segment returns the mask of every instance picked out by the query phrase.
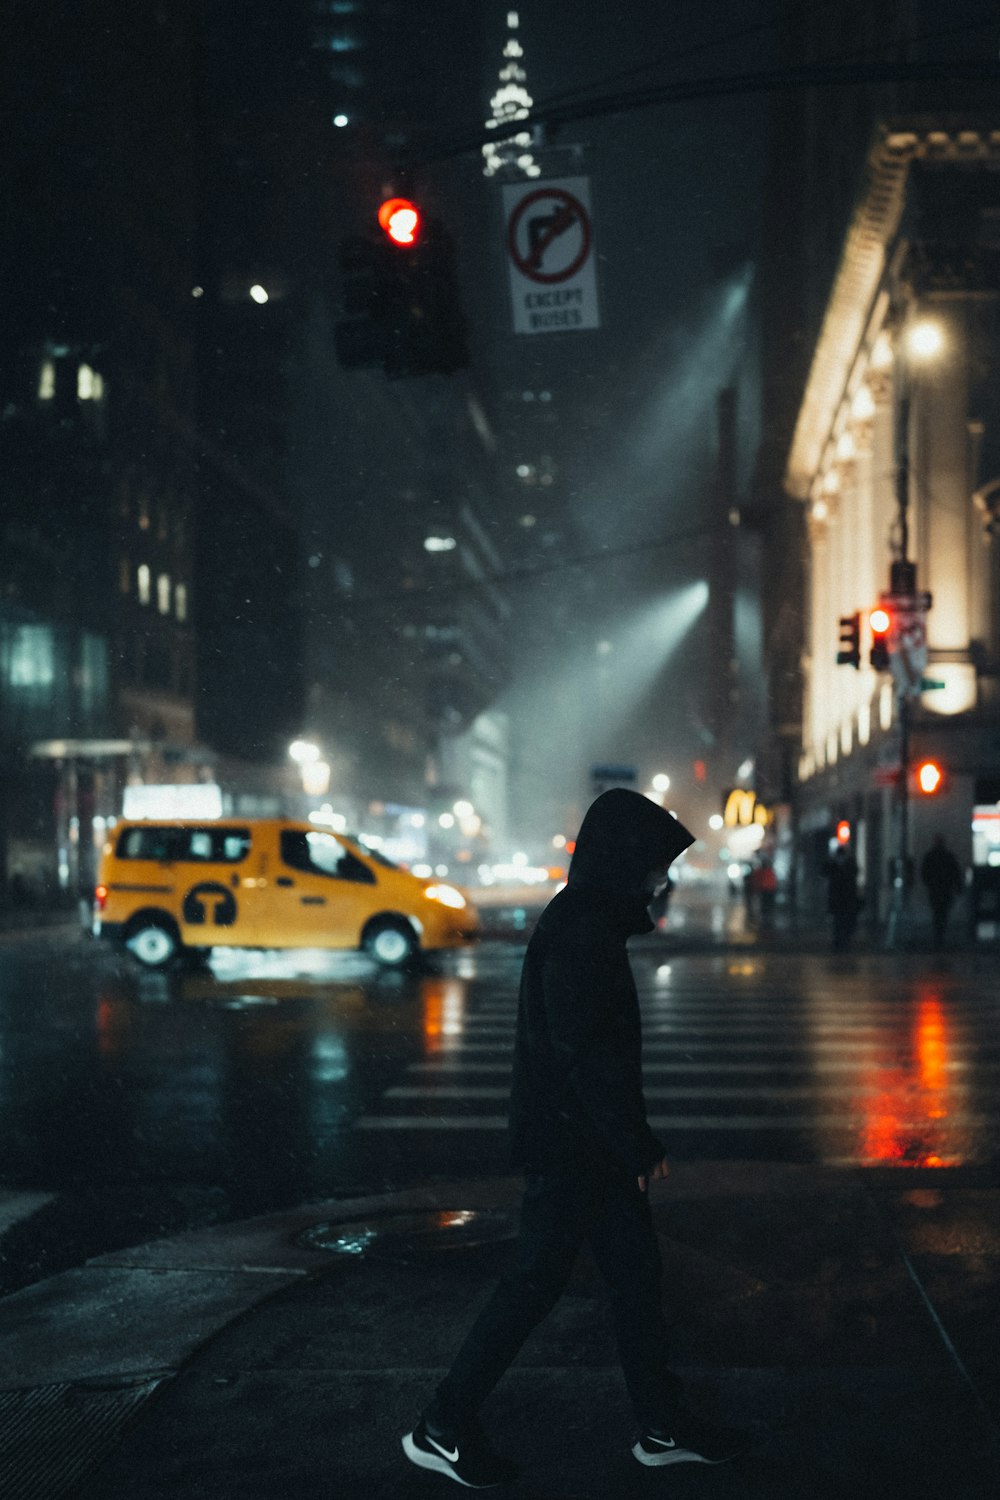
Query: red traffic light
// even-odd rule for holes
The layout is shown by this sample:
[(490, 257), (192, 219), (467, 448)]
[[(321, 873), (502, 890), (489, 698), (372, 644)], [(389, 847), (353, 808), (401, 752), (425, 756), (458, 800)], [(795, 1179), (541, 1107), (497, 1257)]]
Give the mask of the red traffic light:
[(419, 236), (421, 225), (421, 215), (416, 206), (409, 200), (397, 196), (384, 201), (378, 209), (378, 224), (394, 243), (401, 246), (411, 246), (415, 244)]
[(890, 631), (892, 624), (892, 619), (889, 611), (880, 606), (872, 610), (869, 617), (870, 626), (874, 636), (881, 636), (886, 634)]
[(916, 772), (916, 783), (919, 790), (924, 796), (932, 796), (941, 791), (945, 780), (944, 773), (940, 765), (933, 760), (926, 760), (918, 765)]
[(851, 840), (851, 826), (849, 821), (841, 819), (836, 826), (836, 839), (839, 845), (846, 845)]

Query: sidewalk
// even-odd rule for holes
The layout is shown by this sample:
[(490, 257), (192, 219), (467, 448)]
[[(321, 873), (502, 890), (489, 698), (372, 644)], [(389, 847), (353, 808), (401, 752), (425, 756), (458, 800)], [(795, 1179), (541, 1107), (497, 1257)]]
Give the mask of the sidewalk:
[[(950, 1173), (849, 1173), (821, 1167), (725, 1162), (680, 1165), (652, 1192), (676, 1362), (701, 1406), (756, 1431), (759, 1445), (729, 1466), (645, 1471), (629, 1455), (631, 1424), (597, 1272), (584, 1253), (569, 1291), (496, 1391), (483, 1415), (497, 1442), (526, 1466), (514, 1500), (602, 1500), (662, 1494), (756, 1500), (907, 1499), (991, 1500), (1000, 1490), (994, 1435), (1000, 1404), (996, 1311), (1000, 1279), (1000, 1189)], [(0, 1492), (5, 1500), (318, 1499), (403, 1500), (460, 1493), (459, 1487), (408, 1466), (398, 1445), (507, 1258), (520, 1184), (506, 1178), (432, 1185), (389, 1196), (329, 1202), (115, 1253), (0, 1300)], [(300, 1245), (298, 1236), (320, 1223), (353, 1254)], [(412, 1216), (432, 1214), (436, 1229), (421, 1233)]]

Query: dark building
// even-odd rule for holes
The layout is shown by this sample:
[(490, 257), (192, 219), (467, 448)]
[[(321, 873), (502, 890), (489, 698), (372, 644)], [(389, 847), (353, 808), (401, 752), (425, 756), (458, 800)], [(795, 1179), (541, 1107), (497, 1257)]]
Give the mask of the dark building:
[(191, 6), (133, 5), (126, 14), (98, 1), (51, 12), (18, 4), (1, 66), (10, 115), (2, 150), (3, 271), (8, 298), (0, 336), (3, 472), (0, 500), (0, 757), (0, 888), (21, 900), (86, 889), (105, 817), (118, 811), (125, 779), (177, 779), (198, 774), (194, 726), (193, 547), (195, 457), (190, 439), (195, 397), (193, 329), (188, 315), (195, 235)]
[[(358, 2), (308, 6), (310, 90), (319, 104), (323, 188), (314, 201), (309, 250), (315, 274), (311, 307), (299, 326), (295, 359), (295, 484), (305, 529), (306, 662), (309, 687), (302, 731), (317, 740), (331, 769), (328, 801), (336, 812), (376, 833), (392, 831), (385, 806), (405, 808), (434, 825), (457, 801), (471, 802), (485, 830), (498, 835), (506, 816), (504, 726), (489, 717), (507, 677), (507, 599), (497, 576), (503, 571), (508, 523), (497, 491), (501, 460), (492, 384), (475, 313), (483, 237), (470, 201), (480, 189), (476, 165), (439, 160), (430, 145), (481, 110), (480, 19), (469, 6)], [(382, 369), (344, 368), (337, 363), (334, 328), (344, 311), (346, 283), (337, 271), (339, 250), (348, 240), (381, 236), (375, 220), (379, 204), (391, 194), (405, 194), (457, 241), (457, 296), (468, 313), (471, 363), (460, 371), (389, 377)], [(454, 56), (468, 57), (470, 66), (455, 71)]]

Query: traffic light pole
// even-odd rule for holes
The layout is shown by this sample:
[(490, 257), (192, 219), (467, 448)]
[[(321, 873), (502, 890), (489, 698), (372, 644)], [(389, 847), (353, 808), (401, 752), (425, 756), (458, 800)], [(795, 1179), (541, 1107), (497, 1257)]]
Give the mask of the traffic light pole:
[[(909, 798), (910, 709), (907, 687), (900, 681), (897, 691), (899, 727), (899, 766), (896, 801), (898, 834), (897, 853), (893, 863), (892, 897), (886, 934), (886, 948), (896, 949), (903, 941), (908, 894)], [(912, 567), (908, 557), (909, 531), (908, 519), (910, 462), (909, 455), (910, 421), (910, 399), (909, 376), (903, 338), (898, 338), (896, 355), (900, 389), (895, 436), (895, 495), (898, 513), (900, 574)]]

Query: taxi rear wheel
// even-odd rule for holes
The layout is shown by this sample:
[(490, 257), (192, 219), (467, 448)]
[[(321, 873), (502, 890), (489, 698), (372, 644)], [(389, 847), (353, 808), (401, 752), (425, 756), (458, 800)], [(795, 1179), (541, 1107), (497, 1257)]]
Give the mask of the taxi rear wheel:
[(177, 934), (168, 921), (151, 915), (138, 917), (130, 925), (125, 936), (125, 946), (135, 959), (145, 967), (157, 969), (166, 967), (179, 953), (181, 945)]
[(385, 967), (402, 967), (411, 961), (417, 949), (417, 938), (412, 928), (403, 922), (386, 919), (371, 924), (365, 933), (363, 941), (364, 951)]

